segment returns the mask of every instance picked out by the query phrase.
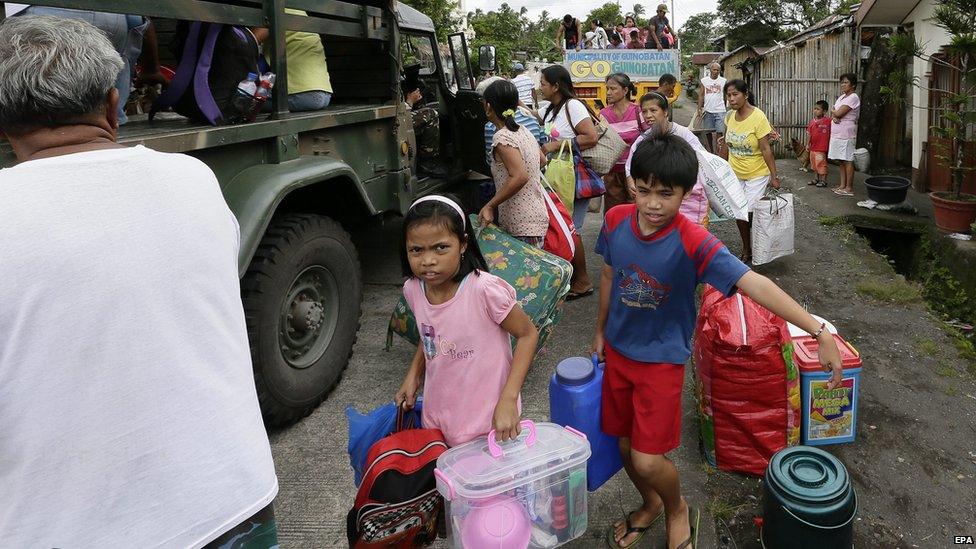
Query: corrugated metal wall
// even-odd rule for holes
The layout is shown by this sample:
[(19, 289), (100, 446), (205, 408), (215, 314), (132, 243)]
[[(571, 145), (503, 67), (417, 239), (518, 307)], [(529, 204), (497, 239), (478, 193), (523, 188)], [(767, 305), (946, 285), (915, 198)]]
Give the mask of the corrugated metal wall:
[(846, 26), (828, 34), (810, 39), (799, 46), (794, 45), (768, 52), (763, 56), (754, 84), (757, 106), (765, 112), (770, 122), (780, 133), (782, 138), (773, 145), (777, 157), (793, 156), (789, 139), (796, 138), (807, 143), (806, 127), (813, 116), (812, 111), (815, 101), (824, 99), (832, 106), (840, 92), (838, 80), (841, 74), (857, 71), (860, 47), (856, 40), (856, 27)]

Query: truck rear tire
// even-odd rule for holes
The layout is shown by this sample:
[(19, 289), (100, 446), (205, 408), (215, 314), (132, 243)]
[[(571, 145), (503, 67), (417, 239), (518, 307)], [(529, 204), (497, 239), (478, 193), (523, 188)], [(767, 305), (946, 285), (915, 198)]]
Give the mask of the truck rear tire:
[(362, 296), (362, 282), (357, 252), (347, 232), (336, 222), (326, 217), (309, 214), (287, 214), (274, 219), (268, 228), (242, 281), (242, 294), (258, 399), (266, 424), (270, 426), (287, 425), (307, 416), (324, 400), (337, 384), (350, 358), (359, 327)]

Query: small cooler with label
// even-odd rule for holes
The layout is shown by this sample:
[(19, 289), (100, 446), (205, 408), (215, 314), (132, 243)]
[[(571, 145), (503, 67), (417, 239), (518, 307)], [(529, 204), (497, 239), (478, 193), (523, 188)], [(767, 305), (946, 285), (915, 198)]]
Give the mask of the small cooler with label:
[(803, 444), (812, 446), (853, 442), (856, 435), (858, 400), (862, 362), (858, 352), (838, 334), (832, 333), (842, 358), (843, 374), (841, 385), (833, 390), (827, 388), (831, 375), (823, 370), (819, 362), (818, 343), (814, 338), (807, 336), (794, 336), (793, 341), (795, 362), (800, 374), (802, 402), (802, 427), (801, 436)]

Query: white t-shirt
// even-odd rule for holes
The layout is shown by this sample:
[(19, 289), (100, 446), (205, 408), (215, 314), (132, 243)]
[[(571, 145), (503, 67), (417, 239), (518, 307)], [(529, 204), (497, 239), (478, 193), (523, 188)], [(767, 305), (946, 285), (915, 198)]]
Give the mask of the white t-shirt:
[(593, 47), (597, 49), (604, 49), (608, 48), (610, 43), (608, 35), (606, 31), (603, 27), (598, 26), (595, 31), (596, 34), (593, 43)]
[(270, 504), (278, 489), (269, 443), (258, 407), (238, 279), (239, 228), (209, 167), (190, 156), (157, 152), (141, 147), (79, 153), (30, 161), (0, 171), (0, 387), (0, 540), (8, 547), (200, 547)]
[(9, 3), (5, 3), (5, 16), (9, 17), (13, 16), (30, 7), (30, 5), (25, 4)]
[(704, 112), (713, 113), (727, 113), (725, 102), (724, 89), (727, 79), (721, 76), (713, 80), (709, 75), (701, 79), (705, 93), (704, 104), (703, 106)]
[(534, 86), (534, 82), (531, 76), (524, 72), (512, 79), (518, 91), (519, 99), (522, 103), (530, 108), (534, 108), (534, 103), (532, 93)]
[[(556, 139), (571, 139), (576, 137), (575, 127), (590, 116), (588, 109), (579, 99), (571, 99), (565, 103), (561, 109), (554, 116), (552, 112), (541, 111), (540, 113), (544, 118), (544, 133), (551, 138)], [(557, 132), (554, 136), (553, 131)]]

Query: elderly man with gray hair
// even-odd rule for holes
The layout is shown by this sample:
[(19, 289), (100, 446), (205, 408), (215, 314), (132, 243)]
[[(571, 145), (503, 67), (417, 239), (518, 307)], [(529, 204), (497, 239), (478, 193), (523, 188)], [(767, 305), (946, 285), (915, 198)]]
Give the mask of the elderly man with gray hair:
[(104, 34), (85, 21), (26, 15), (6, 20), (0, 27), (0, 129), (7, 138), (20, 163), (0, 171), (0, 381), (0, 539), (8, 547), (215, 547), (232, 538), (251, 540), (257, 548), (277, 545), (272, 503), (279, 487), (255, 392), (237, 272), (239, 229), (210, 168), (192, 157), (117, 144), (119, 94), (114, 83), (124, 62)]

